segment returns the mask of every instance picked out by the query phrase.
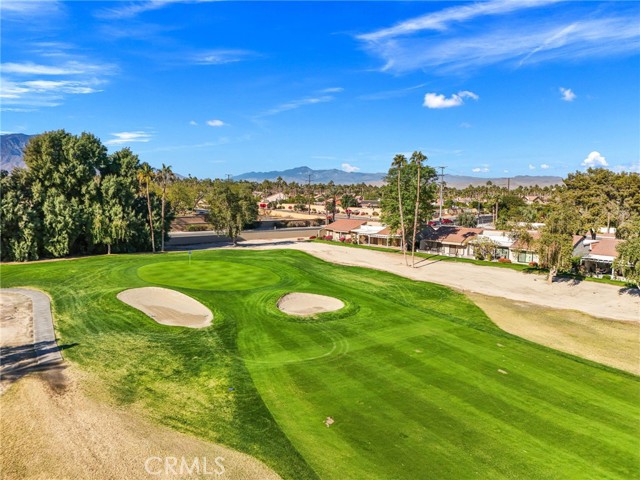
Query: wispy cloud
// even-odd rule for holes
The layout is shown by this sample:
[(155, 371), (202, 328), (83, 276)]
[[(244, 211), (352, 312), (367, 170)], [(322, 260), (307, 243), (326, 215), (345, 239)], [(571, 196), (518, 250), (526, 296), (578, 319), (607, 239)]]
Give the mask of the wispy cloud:
[(352, 165), (348, 163), (342, 163), (341, 165), (341, 169), (346, 172), (349, 173), (351, 173), (356, 172), (360, 170), (360, 168)]
[[(499, 0), (446, 8), (438, 12), (407, 20), (392, 27), (357, 36), (369, 53), (383, 60), (383, 71), (404, 72), (429, 68), (442, 73), (467, 71), (471, 69), (501, 63), (515, 67), (558, 59), (596, 57), (636, 53), (640, 39), (640, 31), (637, 27), (640, 17), (638, 11), (623, 2), (593, 15), (599, 7), (589, 3), (561, 2), (557, 7), (548, 5), (556, 1), (516, 1)], [(549, 8), (523, 19), (519, 10), (545, 6)], [(489, 17), (474, 22), (479, 17)], [(613, 14), (608, 10), (617, 10)]]
[[(1, 80), (3, 104), (12, 106), (47, 107), (60, 106), (68, 95), (99, 93), (107, 82), (107, 77), (116, 73), (118, 68), (114, 65), (97, 62), (93, 62), (82, 56), (73, 54), (71, 46), (53, 43), (47, 51), (51, 54), (43, 61), (6, 62), (1, 65), (2, 75)], [(31, 53), (46, 50), (42, 44), (34, 44), (25, 48), (31, 48)]]
[(482, 167), (476, 167), (472, 169), (472, 172), (477, 173), (486, 173), (490, 171), (490, 170), (488, 167), (484, 166)]
[(226, 125), (222, 120), (216, 119), (211, 119), (213, 120), (209, 120), (205, 123), (209, 126), (214, 127), (221, 127), (225, 125)]
[(294, 100), (292, 101), (281, 104), (254, 117), (257, 118), (276, 115), (288, 111), (297, 109), (305, 106), (330, 102), (336, 99), (334, 95), (321, 95), (317, 96), (312, 96)]
[(446, 98), (444, 94), (431, 93), (427, 93), (424, 98), (423, 106), (424, 106), (430, 109), (438, 109), (462, 106), (465, 98), (470, 98), (474, 100), (478, 100), (479, 96), (473, 92), (467, 91), (462, 91), (447, 98)]
[(467, 122), (463, 122), (459, 125), (461, 129), (462, 128), (466, 128), (464, 129), (470, 128), (473, 126), (469, 123)]
[(199, 124), (194, 120), (191, 120), (189, 123), (189, 125), (196, 126)]
[(192, 62), (199, 65), (219, 65), (233, 63), (242, 61), (252, 57), (256, 56), (256, 53), (252, 51), (239, 49), (214, 49), (192, 55)]
[(417, 85), (400, 89), (389, 90), (368, 94), (358, 96), (357, 98), (361, 100), (384, 100), (402, 97), (409, 94), (418, 89), (423, 88), (426, 84), (422, 83), (422, 84)]
[(544, 163), (540, 165), (540, 168), (543, 169), (549, 169), (551, 165), (547, 164)]
[(608, 166), (608, 162), (607, 162), (605, 157), (601, 155), (599, 151), (593, 151), (582, 161), (581, 165), (585, 167), (600, 167), (600, 166), (604, 167)]
[(535, 165), (531, 164), (528, 165), (529, 170), (534, 170), (536, 169)]
[(152, 134), (148, 132), (140, 131), (134, 131), (130, 132), (122, 132), (112, 133), (113, 138), (104, 142), (107, 145), (119, 145), (133, 143), (145, 143), (149, 142), (152, 138)]
[(563, 101), (571, 102), (576, 99), (576, 94), (569, 88), (560, 87), (559, 89), (561, 93), (562, 97), (561, 97)]

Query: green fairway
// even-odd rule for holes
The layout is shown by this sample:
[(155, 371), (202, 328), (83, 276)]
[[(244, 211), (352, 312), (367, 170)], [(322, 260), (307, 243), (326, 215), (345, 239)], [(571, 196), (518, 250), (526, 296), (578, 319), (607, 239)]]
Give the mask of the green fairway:
[[(1, 267), (2, 287), (33, 286), (47, 291), (52, 297), (60, 344), (79, 344), (64, 351), (65, 357), (96, 377), (108, 388), (113, 402), (139, 409), (155, 421), (209, 440), (221, 442), (262, 459), (286, 479), (406, 479), (515, 478), (628, 479), (640, 476), (640, 383), (637, 377), (531, 343), (497, 329), (466, 297), (447, 288), (361, 268), (334, 266), (297, 251), (247, 251), (239, 249), (194, 252), (189, 265), (187, 254), (129, 255)], [(170, 286), (199, 300), (214, 312), (214, 326), (200, 330), (163, 326), (115, 299), (123, 289), (151, 285)], [(277, 309), (278, 298), (293, 291), (333, 296), (345, 302), (345, 308), (313, 318), (290, 317)], [(330, 429), (322, 423), (328, 415), (336, 420)]]

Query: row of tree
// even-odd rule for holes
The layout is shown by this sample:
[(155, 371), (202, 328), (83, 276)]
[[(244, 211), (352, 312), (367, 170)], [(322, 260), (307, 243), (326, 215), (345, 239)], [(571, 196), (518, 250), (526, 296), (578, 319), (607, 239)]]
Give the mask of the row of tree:
[(0, 253), (3, 261), (22, 261), (79, 254), (145, 251), (163, 248), (163, 243), (173, 216), (170, 204), (166, 197), (166, 189), (172, 178), (171, 168), (165, 167), (157, 172), (126, 148), (109, 155), (105, 146), (92, 134), (73, 135), (63, 130), (46, 132), (31, 139), (24, 152), (24, 159), (28, 168), (0, 173), (0, 188), (2, 192), (0, 203)]

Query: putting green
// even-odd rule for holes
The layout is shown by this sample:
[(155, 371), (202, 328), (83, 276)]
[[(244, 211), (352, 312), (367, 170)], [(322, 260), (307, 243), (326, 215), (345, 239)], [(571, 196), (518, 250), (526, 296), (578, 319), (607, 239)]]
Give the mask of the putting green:
[(183, 261), (171, 261), (154, 263), (142, 266), (137, 271), (138, 276), (147, 282), (176, 287), (200, 290), (225, 291), (249, 290), (277, 283), (281, 280), (276, 274), (269, 270), (240, 263), (216, 261), (192, 261), (191, 263)]

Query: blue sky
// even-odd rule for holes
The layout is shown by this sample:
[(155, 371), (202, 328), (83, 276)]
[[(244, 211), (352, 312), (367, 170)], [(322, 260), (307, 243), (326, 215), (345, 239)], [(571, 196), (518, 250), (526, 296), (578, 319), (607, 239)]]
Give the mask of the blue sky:
[(93, 132), (113, 151), (126, 146), (155, 167), (169, 163), (177, 173), (204, 178), (304, 166), (368, 172), (387, 171), (394, 154), (423, 150), (432, 166), (447, 165), (447, 173), (478, 176), (561, 175), (592, 166), (606, 166), (614, 170), (640, 171), (640, 2), (563, 2), (544, 0), (465, 2), (234, 2), (217, 1), (81, 2), (2, 0), (1, 131), (33, 134), (62, 128), (73, 133)]

